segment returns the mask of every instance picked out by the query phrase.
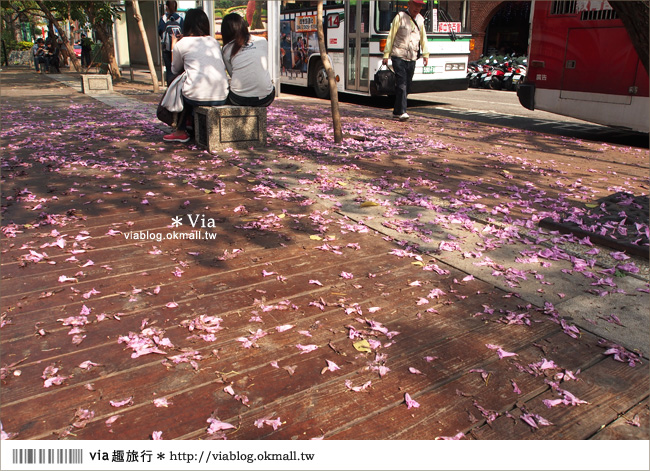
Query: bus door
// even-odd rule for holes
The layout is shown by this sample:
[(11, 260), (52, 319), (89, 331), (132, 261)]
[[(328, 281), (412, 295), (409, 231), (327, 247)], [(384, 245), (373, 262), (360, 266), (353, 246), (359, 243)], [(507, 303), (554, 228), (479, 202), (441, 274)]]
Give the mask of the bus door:
[[(625, 47), (629, 42), (629, 35), (624, 27), (608, 27), (597, 28), (570, 28), (568, 34), (560, 98), (593, 100), (603, 102), (627, 105), (631, 104), (632, 96), (629, 91), (635, 84), (639, 59), (633, 47)], [(587, 96), (584, 92), (596, 94)]]
[(370, 78), (369, 67), (369, 45), (371, 25), (370, 24), (370, 1), (366, 0), (354, 0), (346, 2), (345, 19), (347, 26), (347, 41), (348, 47), (346, 52), (347, 56), (346, 61), (346, 90), (368, 91)]

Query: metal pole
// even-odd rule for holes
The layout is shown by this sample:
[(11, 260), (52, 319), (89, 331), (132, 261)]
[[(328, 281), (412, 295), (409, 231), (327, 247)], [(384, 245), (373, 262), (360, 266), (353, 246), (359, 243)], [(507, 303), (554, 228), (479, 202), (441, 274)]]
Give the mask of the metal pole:
[(280, 66), (279, 62), (280, 58), (280, 10), (281, 2), (277, 0), (269, 0), (267, 3), (267, 24), (269, 49), (268, 54), (269, 70), (276, 92), (276, 97), (280, 96)]
[(164, 2), (158, 1), (157, 0), (156, 4), (154, 21), (156, 26), (156, 37), (158, 38), (156, 50), (160, 66), (161, 82), (164, 86), (166, 84), (165, 73), (164, 67), (165, 67), (164, 61), (162, 55), (162, 50), (161, 43), (160, 39), (158, 35), (158, 30), (157, 30), (159, 22), (162, 17), (161, 12), (164, 12)]
[(210, 26), (210, 35), (214, 38), (215, 32), (215, 23), (214, 4), (214, 0), (204, 0), (202, 7), (208, 17), (209, 22)]

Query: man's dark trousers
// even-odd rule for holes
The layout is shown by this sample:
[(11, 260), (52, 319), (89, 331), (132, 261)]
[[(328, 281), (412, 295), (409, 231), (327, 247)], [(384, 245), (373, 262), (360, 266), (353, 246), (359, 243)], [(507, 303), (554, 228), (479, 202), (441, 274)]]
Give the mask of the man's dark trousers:
[(393, 69), (396, 75), (396, 94), (393, 114), (399, 116), (406, 113), (407, 105), (407, 96), (410, 91), (415, 69), (416, 61), (409, 61), (393, 56), (391, 58)]

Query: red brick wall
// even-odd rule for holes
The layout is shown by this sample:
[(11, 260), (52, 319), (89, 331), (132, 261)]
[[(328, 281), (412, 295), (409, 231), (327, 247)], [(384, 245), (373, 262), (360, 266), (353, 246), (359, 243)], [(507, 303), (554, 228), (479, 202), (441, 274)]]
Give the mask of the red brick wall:
[(501, 1), (470, 1), (470, 18), (472, 37), (475, 43), (474, 50), (470, 52), (469, 61), (477, 60), (483, 52), (484, 43), (486, 30), (490, 21), (503, 2)]

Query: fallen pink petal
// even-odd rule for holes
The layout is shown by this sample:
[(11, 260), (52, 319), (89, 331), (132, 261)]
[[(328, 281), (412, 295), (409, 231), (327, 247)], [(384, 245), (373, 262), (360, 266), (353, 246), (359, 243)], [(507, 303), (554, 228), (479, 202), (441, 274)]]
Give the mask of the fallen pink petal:
[(132, 405), (133, 403), (133, 397), (130, 397), (125, 399), (117, 401), (110, 401), (110, 405), (117, 408), (122, 407), (126, 405)]
[(105, 424), (110, 427), (110, 426), (118, 420), (123, 415), (116, 415), (112, 416), (105, 421)]
[(79, 364), (79, 368), (86, 370), (90, 370), (91, 368), (95, 366), (99, 366), (99, 364), (88, 360)]
[(328, 360), (326, 360), (327, 364), (327, 368), (329, 371), (333, 371), (340, 370), (340, 368), (337, 364), (332, 361)]
[(207, 418), (207, 422), (210, 424), (207, 430), (207, 434), (214, 434), (220, 431), (227, 430), (236, 428), (235, 426), (229, 423), (223, 422), (215, 418)]
[(407, 409), (415, 408), (419, 408), (420, 404), (411, 398), (411, 396), (407, 393), (405, 393), (404, 398), (405, 402), (407, 406)]
[(161, 398), (157, 398), (153, 400), (153, 404), (157, 407), (168, 407), (174, 403), (164, 397)]
[(298, 344), (297, 343), (296, 348), (298, 348), (302, 354), (308, 353), (318, 349), (317, 345), (310, 344), (312, 345), (306, 345)]

